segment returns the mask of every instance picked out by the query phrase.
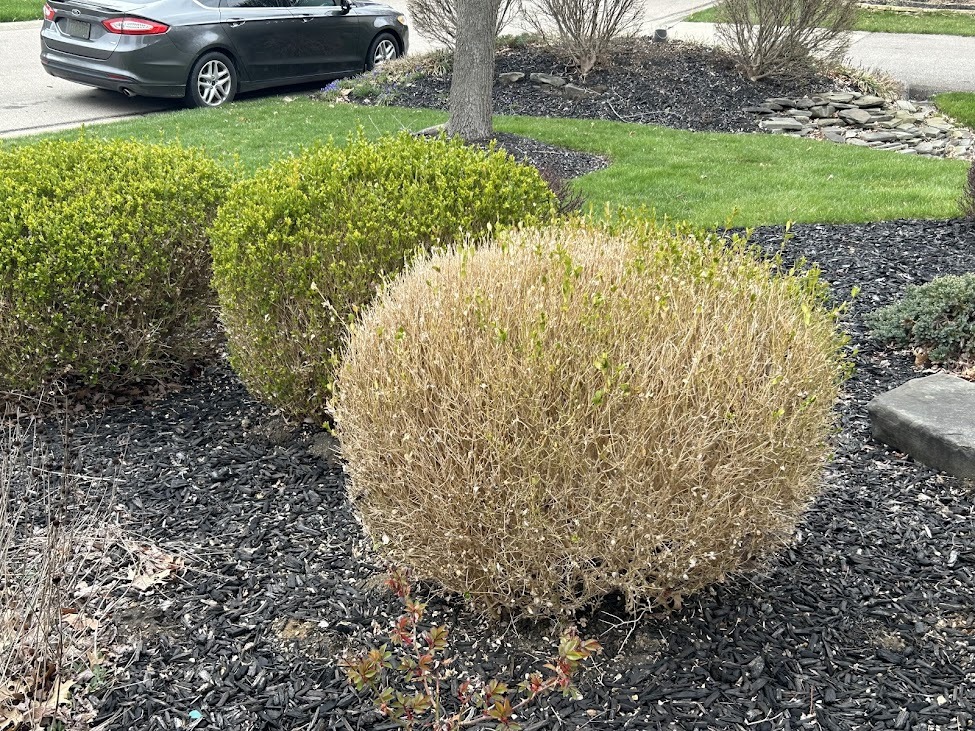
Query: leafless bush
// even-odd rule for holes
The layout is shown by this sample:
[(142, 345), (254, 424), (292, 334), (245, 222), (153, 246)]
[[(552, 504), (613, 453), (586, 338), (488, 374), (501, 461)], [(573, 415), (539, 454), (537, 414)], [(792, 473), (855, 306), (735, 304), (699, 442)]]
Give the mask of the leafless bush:
[(616, 590), (634, 605), (680, 606), (681, 599), (789, 541), (799, 516), (815, 493), (831, 427), (833, 405), (843, 371), (835, 313), (822, 306), (827, 290), (816, 272), (787, 272), (749, 252), (745, 244), (661, 229), (645, 222), (614, 232), (575, 223), (547, 230), (512, 231), (498, 244), (440, 254), (418, 264), (387, 287), (352, 332), (339, 375), (335, 413), (350, 477), (350, 494), (377, 549), (389, 560), (492, 613), (552, 614), (571, 611)]
[(78, 462), (61, 455), (68, 455), (64, 434), (57, 438), (61, 448), (56, 449), (34, 419), (8, 420), (0, 429), (0, 729), (22, 731), (84, 723), (95, 716), (82, 691), (108, 678), (114, 633), (109, 617), (119, 608), (130, 586), (142, 591), (170, 577), (182, 562), (171, 555), (126, 536), (118, 525), (113, 478), (83, 476)]
[(848, 32), (855, 22), (858, 5), (857, 0), (724, 0), (719, 7), (718, 35), (736, 58), (743, 73), (753, 81), (772, 75), (793, 75), (809, 69), (817, 59), (821, 62), (834, 63), (840, 61), (849, 44)]
[(636, 32), (639, 28), (643, 12), (642, 0), (525, 0), (526, 19), (543, 38), (550, 40), (566, 51), (584, 78), (603, 56), (613, 41)]
[[(457, 28), (457, 21), (454, 0), (408, 0), (407, 7), (414, 25), (419, 31), (450, 48), (454, 47)], [(519, 9), (518, 0), (500, 0), (496, 25), (496, 35), (500, 35), (503, 31), (515, 18)]]

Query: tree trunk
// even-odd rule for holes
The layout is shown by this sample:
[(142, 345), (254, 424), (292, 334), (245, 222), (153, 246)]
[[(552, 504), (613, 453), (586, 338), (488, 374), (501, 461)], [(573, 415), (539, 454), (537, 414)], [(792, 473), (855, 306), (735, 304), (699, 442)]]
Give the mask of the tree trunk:
[(457, 29), (449, 101), (448, 135), (457, 135), (468, 141), (482, 140), (491, 136), (493, 131), (492, 119), (496, 24), (500, 0), (456, 0)]

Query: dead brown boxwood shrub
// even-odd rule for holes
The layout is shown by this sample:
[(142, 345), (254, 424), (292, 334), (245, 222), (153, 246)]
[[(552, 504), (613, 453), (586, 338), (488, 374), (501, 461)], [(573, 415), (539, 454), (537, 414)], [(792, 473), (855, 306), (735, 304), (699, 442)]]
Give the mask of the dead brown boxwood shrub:
[(352, 332), (340, 374), (335, 410), (354, 500), (369, 535), (384, 557), (492, 612), (543, 614), (572, 611), (616, 589), (631, 604), (670, 605), (783, 544), (815, 492), (832, 420), (832, 406), (845, 370), (834, 311), (824, 305), (825, 287), (815, 272), (777, 271), (777, 265), (751, 254), (746, 244), (632, 223), (613, 232), (581, 224), (512, 233), (500, 243), (438, 255), (415, 265), (387, 288)]

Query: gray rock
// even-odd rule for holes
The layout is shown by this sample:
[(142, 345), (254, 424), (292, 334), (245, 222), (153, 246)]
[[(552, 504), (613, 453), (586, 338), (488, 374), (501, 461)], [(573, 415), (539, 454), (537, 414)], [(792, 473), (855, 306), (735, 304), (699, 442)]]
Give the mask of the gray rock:
[(869, 112), (859, 109), (852, 109), (848, 110), (842, 110), (838, 112), (838, 117), (860, 125), (865, 124), (871, 121), (871, 116)]
[(881, 107), (885, 104), (885, 100), (879, 96), (865, 95), (867, 96), (862, 96), (853, 100), (852, 103), (858, 107), (863, 109)]
[(563, 93), (567, 98), (575, 100), (580, 100), (596, 98), (602, 95), (599, 92), (570, 83), (568, 83), (563, 88)]
[(862, 140), (869, 142), (889, 142), (898, 138), (890, 132), (884, 131), (867, 131), (860, 135)]
[(516, 71), (514, 72), (501, 73), (498, 78), (501, 83), (506, 84), (514, 84), (520, 82), (526, 78), (526, 74), (523, 72)]
[(565, 86), (566, 82), (564, 78), (550, 74), (534, 72), (530, 74), (530, 80), (536, 84), (558, 88)]
[(782, 109), (789, 108), (794, 108), (796, 105), (794, 100), (790, 98), (780, 97), (768, 98), (766, 101), (766, 105), (773, 106), (777, 106)]
[(872, 400), (868, 405), (874, 438), (910, 455), (915, 459), (929, 466), (962, 478), (975, 478), (975, 384), (947, 374), (937, 374), (927, 377), (915, 379)]
[(919, 127), (919, 133), (923, 136), (927, 138), (936, 138), (941, 134), (941, 130), (927, 125), (923, 125)]
[(918, 111), (918, 107), (910, 101), (906, 100), (899, 100), (901, 99), (895, 101), (895, 106), (899, 109), (909, 113), (914, 113)]
[(845, 144), (847, 139), (845, 133), (841, 132), (837, 132), (829, 128), (824, 134), (825, 139), (835, 143)]
[(759, 126), (763, 129), (769, 131), (797, 131), (802, 130), (804, 125), (799, 121), (793, 118), (787, 117), (773, 117), (759, 122)]
[(825, 118), (821, 119), (814, 119), (812, 123), (816, 126), (820, 128), (839, 127), (844, 126), (845, 123), (841, 120), (834, 118)]
[(858, 96), (853, 93), (841, 92), (835, 92), (822, 95), (828, 101), (836, 103), (849, 103)]
[(809, 113), (812, 118), (817, 119), (822, 119), (830, 117), (829, 106), (817, 105), (809, 108)]
[(846, 144), (857, 146), (865, 147), (870, 146), (870, 143), (858, 138), (846, 138)]
[(808, 97), (803, 97), (794, 101), (794, 108), (802, 110), (807, 110), (817, 105), (814, 101)]
[(742, 110), (747, 113), (760, 114), (766, 115), (767, 114), (771, 114), (775, 111), (771, 107), (763, 105), (761, 106), (754, 106), (746, 107)]

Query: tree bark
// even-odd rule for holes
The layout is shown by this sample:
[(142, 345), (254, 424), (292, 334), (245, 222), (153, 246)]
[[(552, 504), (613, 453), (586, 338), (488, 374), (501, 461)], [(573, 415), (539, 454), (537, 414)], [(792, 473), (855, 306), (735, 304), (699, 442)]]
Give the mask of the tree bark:
[(493, 130), (492, 120), (496, 25), (500, 0), (456, 0), (457, 28), (449, 102), (448, 134), (459, 136), (468, 141), (482, 140), (491, 137)]

